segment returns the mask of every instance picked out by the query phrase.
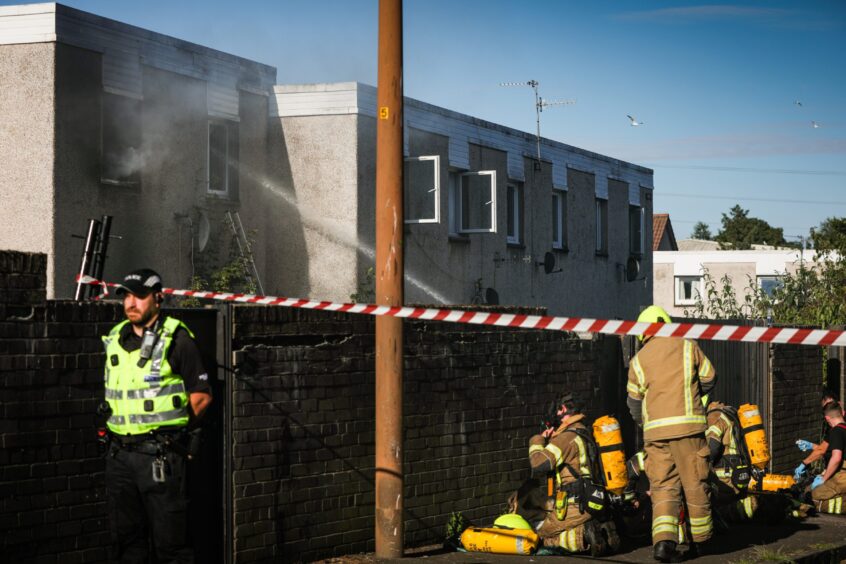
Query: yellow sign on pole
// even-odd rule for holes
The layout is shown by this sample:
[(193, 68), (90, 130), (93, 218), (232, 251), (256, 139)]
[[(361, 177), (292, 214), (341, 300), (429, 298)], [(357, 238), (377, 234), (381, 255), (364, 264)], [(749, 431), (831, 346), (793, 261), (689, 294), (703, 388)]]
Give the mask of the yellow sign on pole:
[(384, 106), (379, 108), (379, 118), (382, 120), (387, 120), (389, 117), (389, 108), (386, 106)]

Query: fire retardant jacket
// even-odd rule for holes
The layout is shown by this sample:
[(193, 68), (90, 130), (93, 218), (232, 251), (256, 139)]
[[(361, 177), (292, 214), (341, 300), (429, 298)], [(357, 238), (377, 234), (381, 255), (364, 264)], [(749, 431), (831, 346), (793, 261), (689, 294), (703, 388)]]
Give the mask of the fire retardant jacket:
[(703, 433), (706, 429), (706, 416), (701, 397), (710, 392), (716, 382), (716, 374), (709, 360), (694, 341), (676, 338), (651, 337), (630, 363), (627, 388), (629, 409), (635, 421), (642, 426), (645, 441), (674, 439)]
[(570, 466), (583, 477), (590, 477), (590, 464), (587, 447), (583, 439), (573, 432), (564, 432), (568, 429), (580, 429), (585, 432), (589, 432), (583, 423), (584, 415), (578, 414), (571, 417), (555, 431), (548, 441), (541, 435), (534, 435), (529, 441), (529, 457), (533, 476), (543, 475), (550, 471), (555, 470), (557, 486), (566, 485), (577, 480), (565, 466)]

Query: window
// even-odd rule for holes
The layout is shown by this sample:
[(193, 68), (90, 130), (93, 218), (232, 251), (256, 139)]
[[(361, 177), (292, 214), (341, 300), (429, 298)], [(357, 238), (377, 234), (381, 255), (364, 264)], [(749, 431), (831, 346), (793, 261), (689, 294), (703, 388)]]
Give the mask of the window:
[(552, 195), (552, 246), (556, 249), (567, 249), (567, 235), (566, 210), (567, 212), (566, 192), (553, 190)]
[(772, 297), (775, 290), (783, 286), (783, 282), (782, 277), (773, 275), (774, 276), (758, 276), (757, 278), (759, 287), (770, 297)]
[(507, 187), (507, 222), (506, 237), (507, 243), (518, 244), (521, 242), (521, 229), (522, 225), (521, 216), (522, 212), (521, 203), (521, 191), (518, 186), (509, 184)]
[(140, 185), (141, 171), (145, 163), (145, 155), (142, 148), (141, 121), (141, 101), (135, 99), (103, 92), (101, 123), (101, 182), (105, 184), (131, 186)]
[(480, 171), (478, 172), (469, 172), (461, 174), (459, 186), (459, 233), (496, 233), (496, 171)]
[(675, 301), (675, 305), (691, 305), (695, 304), (696, 298), (701, 295), (701, 276), (678, 276), (674, 278), (676, 282)]
[(209, 194), (231, 198), (237, 198), (238, 170), (238, 133), (237, 124), (224, 121), (217, 120), (208, 122), (208, 181), (207, 190)]
[(644, 253), (644, 236), (645, 232), (644, 227), (644, 207), (629, 205), (629, 223), (630, 245), (630, 254), (639, 256)]
[(405, 158), (404, 169), (404, 209), (405, 223), (438, 223), (440, 219), (440, 163), (439, 156), (422, 156)]
[(607, 203), (607, 200), (596, 197), (596, 254), (606, 256), (608, 255)]

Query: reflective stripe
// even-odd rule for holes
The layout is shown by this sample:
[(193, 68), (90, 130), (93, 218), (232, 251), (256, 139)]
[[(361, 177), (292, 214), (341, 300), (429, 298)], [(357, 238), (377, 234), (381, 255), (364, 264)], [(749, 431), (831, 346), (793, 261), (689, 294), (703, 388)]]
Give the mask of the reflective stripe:
[(644, 424), (644, 431), (651, 430), (651, 429), (675, 425), (688, 424), (700, 424), (704, 425), (706, 422), (706, 417), (703, 415), (691, 415), (689, 416), (680, 416), (668, 417), (654, 420)]
[(544, 446), (539, 444), (534, 444), (536, 445), (531, 445), (529, 448), (529, 454), (530, 456), (536, 452), (540, 452), (544, 450)]
[(123, 393), (122, 390), (117, 389), (105, 388), (105, 399), (119, 399), (123, 397)]
[(638, 382), (638, 391), (641, 398), (643, 400), (641, 404), (642, 422), (646, 425), (649, 419), (648, 417), (647, 404), (646, 400), (647, 390), (645, 384), (645, 374), (640, 363), (639, 359), (636, 355), (631, 361), (631, 365), (634, 369)]
[(180, 393), (185, 392), (185, 387), (183, 382), (158, 388), (151, 388), (136, 390), (129, 390), (126, 394), (128, 399), (148, 399), (160, 396)]
[(588, 460), (586, 448), (583, 441), (581, 437), (577, 436), (574, 441), (577, 445), (579, 452), (579, 463), (580, 467), (579, 470), (582, 477), (590, 477), (591, 475), (590, 469), (588, 464)]
[(708, 358), (704, 356), (703, 363), (699, 369), (698, 374), (700, 378), (707, 376), (711, 369), (711, 364)]
[(563, 531), (559, 534), (559, 545), (565, 550), (569, 552), (580, 552), (581, 550), (578, 541), (575, 528)]
[(108, 422), (115, 425), (123, 425), (125, 422), (125, 417), (123, 416), (119, 416), (113, 415), (109, 417)]
[(552, 454), (555, 461), (557, 467), (561, 465), (563, 458), (563, 454), (560, 448), (558, 448), (555, 444), (550, 443), (546, 445), (545, 450), (548, 450)]
[(654, 536), (661, 533), (668, 533), (674, 536), (674, 537), (678, 535), (679, 521), (678, 516), (673, 516), (664, 515), (654, 517), (652, 521), (652, 535)]
[(633, 395), (634, 399), (639, 399), (641, 394), (640, 389), (636, 383), (632, 382), (627, 382), (627, 392), (631, 395)]
[(693, 415), (692, 387), (693, 373), (693, 342), (686, 340), (684, 342), (684, 382), (685, 414), (688, 415)]
[(132, 424), (137, 424), (158, 423), (187, 416), (187, 412), (185, 408), (180, 408), (180, 409), (157, 413), (149, 414), (133, 414), (129, 415), (129, 422)]
[(644, 451), (639, 451), (635, 456), (637, 460), (639, 470), (644, 471), (645, 471), (645, 456)]
[(754, 514), (754, 509), (752, 505), (752, 499), (748, 496), (741, 500), (742, 506), (747, 518), (751, 519)]
[(705, 526), (710, 527), (712, 524), (712, 519), (711, 515), (707, 515), (702, 517), (689, 517), (691, 527), (701, 527)]
[(719, 440), (722, 436), (722, 429), (717, 425), (711, 425), (705, 432), (706, 436), (712, 435)]

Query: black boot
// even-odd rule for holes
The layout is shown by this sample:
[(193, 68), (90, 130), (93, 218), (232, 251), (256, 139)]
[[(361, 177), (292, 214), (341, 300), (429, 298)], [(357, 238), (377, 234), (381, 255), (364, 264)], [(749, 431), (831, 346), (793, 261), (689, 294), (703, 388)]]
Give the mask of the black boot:
[(669, 563), (676, 563), (682, 561), (682, 554), (676, 550), (677, 543), (671, 541), (660, 541), (654, 545), (654, 558), (660, 562)]
[(608, 554), (614, 554), (619, 552), (622, 542), (620, 537), (617, 532), (615, 522), (611, 520), (602, 523), (601, 526), (604, 532), (608, 547)]
[(584, 524), (584, 541), (586, 545), (590, 545), (586, 548), (590, 551), (591, 556), (596, 557), (602, 556), (609, 553), (608, 543), (605, 532), (598, 521), (592, 519)]

